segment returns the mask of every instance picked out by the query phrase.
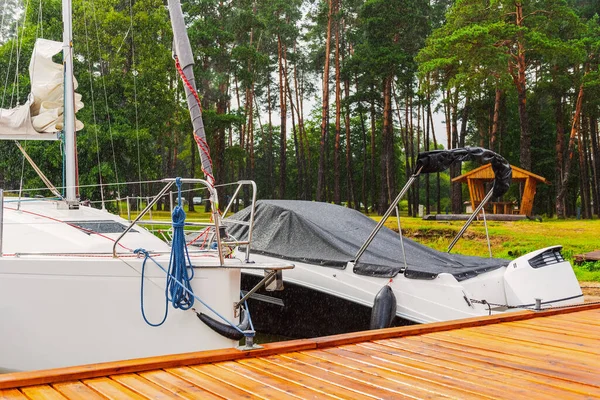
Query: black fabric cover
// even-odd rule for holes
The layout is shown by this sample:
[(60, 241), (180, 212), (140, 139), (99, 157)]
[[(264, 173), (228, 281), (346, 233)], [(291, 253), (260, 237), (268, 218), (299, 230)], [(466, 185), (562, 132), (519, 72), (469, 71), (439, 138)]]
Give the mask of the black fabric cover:
[(508, 161), (498, 154), (489, 150), (478, 147), (466, 147), (448, 150), (437, 150), (421, 153), (418, 155), (415, 173), (421, 169), (421, 173), (425, 173), (442, 172), (451, 166), (454, 162), (465, 161), (476, 161), (483, 165), (488, 163), (492, 163), (492, 168), (495, 174), (495, 178), (493, 188), (493, 197), (500, 197), (508, 190), (512, 177), (512, 170)]
[[(375, 226), (375, 221), (355, 210), (326, 203), (289, 200), (262, 200), (257, 202), (251, 251), (284, 259), (343, 269), (352, 260)], [(404, 273), (408, 278), (425, 279), (433, 279), (440, 273), (445, 272), (453, 274), (458, 280), (464, 280), (482, 273), (508, 264), (508, 260), (485, 258), (442, 253), (405, 238), (404, 243), (408, 268)], [(354, 268), (355, 274), (391, 278), (404, 270), (404, 261), (399, 234), (387, 228), (383, 227)], [(238, 224), (228, 223), (225, 218), (228, 233), (239, 240), (247, 239), (248, 227)], [(229, 218), (233, 220), (249, 221), (251, 211), (247, 207)]]

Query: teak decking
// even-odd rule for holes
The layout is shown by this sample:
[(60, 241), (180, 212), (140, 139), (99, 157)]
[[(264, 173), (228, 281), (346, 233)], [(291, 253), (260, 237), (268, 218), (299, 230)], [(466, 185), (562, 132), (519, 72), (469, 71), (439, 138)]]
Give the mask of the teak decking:
[(356, 333), (320, 338), (268, 344), (262, 349), (250, 352), (231, 350), (212, 351), (100, 364), (52, 370), (0, 375), (0, 399), (141, 399), (145, 398), (250, 399), (333, 398), (346, 399), (399, 398), (440, 398), (471, 399), (494, 398), (521, 399), (567, 399), (600, 398), (600, 304), (590, 304), (568, 309), (561, 309), (539, 312), (522, 311), (506, 315)]

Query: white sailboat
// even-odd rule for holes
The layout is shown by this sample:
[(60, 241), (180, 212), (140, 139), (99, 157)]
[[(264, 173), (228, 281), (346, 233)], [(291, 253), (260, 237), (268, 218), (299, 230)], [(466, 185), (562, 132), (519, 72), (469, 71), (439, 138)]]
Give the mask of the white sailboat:
[[(24, 199), (0, 195), (0, 367), (10, 370), (31, 370), (237, 346), (239, 336), (253, 337), (253, 329), (238, 325), (240, 302), (240, 270), (242, 266), (270, 270), (293, 267), (289, 264), (261, 265), (250, 264), (247, 255), (225, 258), (220, 236), (217, 192), (211, 179), (164, 180), (165, 186), (149, 207), (176, 183), (186, 182), (205, 185), (213, 203), (213, 231), (215, 250), (190, 251), (188, 260), (177, 272), (191, 278), (188, 283), (177, 275), (177, 281), (166, 279), (172, 253), (177, 247), (180, 258), (184, 258), (184, 247), (170, 246), (143, 228), (107, 211), (80, 205), (76, 193), (75, 131), (82, 126), (75, 120), (75, 111), (82, 105), (74, 90), (70, 0), (63, 0), (64, 42), (38, 41), (32, 62), (32, 95), (29, 102), (18, 109), (0, 111), (0, 136), (6, 139), (44, 140), (57, 138), (57, 131), (64, 131), (66, 166), (66, 195), (57, 199)], [(193, 84), (192, 59), (179, 1), (168, 1), (176, 40), (176, 50), (188, 82)], [(191, 101), (195, 135), (204, 135), (199, 105)], [(55, 65), (50, 58), (63, 47), (64, 65)], [(180, 301), (174, 310), (168, 303), (177, 291)], [(193, 100), (194, 85), (185, 88), (189, 99)], [(160, 326), (152, 327), (147, 322), (159, 325), (168, 307), (168, 316)], [(202, 315), (212, 328), (197, 318)]]

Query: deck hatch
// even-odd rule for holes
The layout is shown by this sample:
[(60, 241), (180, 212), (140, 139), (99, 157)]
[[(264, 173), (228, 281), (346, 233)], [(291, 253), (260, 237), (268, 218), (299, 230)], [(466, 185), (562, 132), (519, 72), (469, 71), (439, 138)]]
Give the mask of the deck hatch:
[[(84, 221), (64, 221), (67, 223), (75, 227), (80, 229), (84, 232), (89, 234), (92, 233), (99, 233), (103, 234), (112, 233), (120, 233), (124, 232), (127, 227), (123, 224), (119, 222), (112, 220), (86, 220)], [(129, 232), (138, 232), (133, 229)]]

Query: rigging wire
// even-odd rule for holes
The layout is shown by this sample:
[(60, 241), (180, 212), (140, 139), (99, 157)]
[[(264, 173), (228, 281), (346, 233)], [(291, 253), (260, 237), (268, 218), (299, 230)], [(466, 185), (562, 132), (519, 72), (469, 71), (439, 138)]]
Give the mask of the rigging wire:
[[(40, 36), (38, 36), (42, 38), (44, 37), (43, 28), (43, 13), (42, 0), (39, 1), (38, 16), (38, 25), (40, 32)], [(36, 36), (37, 38), (37, 33)]]
[(98, 175), (100, 186), (101, 206), (104, 211), (105, 207), (104, 188), (102, 178), (101, 164), (100, 159), (100, 149), (98, 137), (98, 127), (95, 106), (95, 99), (92, 72), (91, 56), (90, 51), (89, 43), (88, 26), (88, 22), (86, 10), (86, 7), (83, 7), (84, 21), (84, 27), (85, 33), (86, 45), (88, 64), (88, 68), (91, 99), (91, 105), (94, 124), (94, 134), (96, 146), (96, 151), (98, 170)]
[[(16, 86), (16, 99), (17, 105), (19, 102), (19, 79), (18, 81), (19, 73), (20, 55), (22, 47), (25, 27), (25, 21), (29, 6), (29, 0), (27, 0), (23, 14), (22, 24), (21, 31), (21, 35), (19, 38), (18, 27), (18, 20), (16, 31), (17, 35), (16, 42), (17, 40), (16, 56), (15, 79), (15, 84), (11, 97), (11, 108), (13, 105), (13, 96), (15, 92), (15, 88)], [(25, 146), (24, 151), (21, 147), (22, 155), (21, 175), (19, 185), (19, 193), (18, 198), (21, 199), (24, 182), (24, 178), (25, 164), (26, 157), (25, 157), (27, 146), (28, 141), (25, 141)], [(17, 205), (17, 209), (20, 209), (20, 200)]]
[(96, 12), (94, 0), (91, 0), (93, 20), (94, 21), (98, 53), (100, 56), (100, 72), (102, 79), (103, 92), (104, 92), (105, 107), (107, 118), (108, 128), (112, 152), (114, 170), (117, 188), (117, 196), (120, 197), (120, 186), (114, 144), (111, 122), (110, 112), (109, 110), (105, 74), (103, 70), (104, 68), (102, 61), (102, 56), (99, 36), (99, 32), (98, 23), (96, 17)]
[(10, 74), (12, 62), (13, 55), (14, 53), (15, 41), (11, 41), (11, 47), (8, 65), (7, 68), (5, 81), (4, 85), (4, 89), (2, 97), (2, 101), (0, 105), (0, 109), (3, 109), (7, 91)]
[(3, 33), (5, 28), (4, 27), (5, 15), (6, 17), (8, 6), (8, 0), (4, 0), (4, 2), (2, 10), (2, 17), (0, 21), (0, 44), (3, 44), (4, 42), (4, 35)]

